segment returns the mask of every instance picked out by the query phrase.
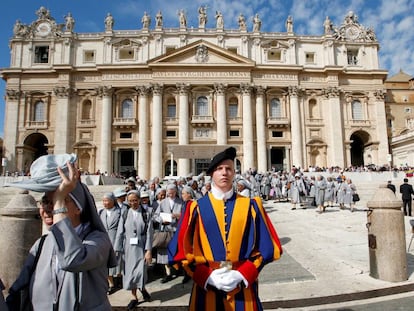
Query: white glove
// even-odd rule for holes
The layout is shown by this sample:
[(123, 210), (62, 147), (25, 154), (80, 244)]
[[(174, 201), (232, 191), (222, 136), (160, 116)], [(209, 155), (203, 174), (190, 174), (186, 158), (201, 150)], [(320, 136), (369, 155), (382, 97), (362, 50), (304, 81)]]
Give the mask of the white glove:
[(205, 289), (206, 288), (208, 284), (209, 284), (219, 289), (220, 289), (222, 281), (222, 274), (226, 273), (229, 270), (225, 267), (224, 267), (212, 271), (212, 272), (209, 276), (205, 285)]
[(222, 287), (218, 289), (228, 292), (229, 292), (233, 290), (240, 285), (241, 282), (247, 283), (247, 282), (243, 276), (239, 271), (235, 270), (229, 270), (225, 273), (221, 274), (221, 283), (219, 284)]

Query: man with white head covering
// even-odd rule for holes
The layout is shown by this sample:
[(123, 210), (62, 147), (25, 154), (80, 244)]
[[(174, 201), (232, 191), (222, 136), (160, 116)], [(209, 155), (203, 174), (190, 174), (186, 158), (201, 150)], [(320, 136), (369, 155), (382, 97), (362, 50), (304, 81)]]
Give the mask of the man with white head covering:
[(7, 185), (37, 192), (45, 192), (44, 199), (50, 201), (53, 206), (53, 223), (42, 247), (38, 262), (32, 275), (30, 273), (39, 245), (39, 239), (32, 247), (20, 275), (9, 291), (8, 303), (13, 304), (14, 294), (26, 285), (30, 284), (30, 296), (34, 310), (76, 310), (80, 308), (86, 310), (112, 310), (107, 296), (108, 284), (108, 268), (116, 266), (116, 257), (107, 233), (98, 216), (94, 200), (86, 186), (80, 182), (79, 172), (76, 166), (76, 154), (63, 154), (61, 155), (46, 155), (37, 159), (30, 168), (31, 178)]
[(168, 247), (170, 262), (180, 262), (194, 281), (189, 308), (191, 310), (263, 310), (258, 293), (258, 275), (264, 265), (280, 257), (282, 250), (279, 240), (273, 226), (262, 205), (261, 199), (257, 197), (252, 199), (237, 194), (233, 187), (233, 180), (235, 175), (234, 162), (236, 150), (233, 146), (214, 156), (207, 171), (212, 179), (212, 188), (210, 193), (187, 206), (180, 229), (174, 236)]

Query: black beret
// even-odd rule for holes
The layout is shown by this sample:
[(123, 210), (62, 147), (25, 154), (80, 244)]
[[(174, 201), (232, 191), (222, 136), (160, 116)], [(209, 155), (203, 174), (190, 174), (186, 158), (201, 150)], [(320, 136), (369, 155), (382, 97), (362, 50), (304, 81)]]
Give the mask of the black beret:
[(227, 159), (234, 161), (234, 160), (236, 156), (236, 150), (234, 147), (230, 147), (215, 155), (212, 160), (207, 171), (205, 172), (209, 175), (211, 175), (215, 169), (219, 164), (225, 160), (229, 160)]

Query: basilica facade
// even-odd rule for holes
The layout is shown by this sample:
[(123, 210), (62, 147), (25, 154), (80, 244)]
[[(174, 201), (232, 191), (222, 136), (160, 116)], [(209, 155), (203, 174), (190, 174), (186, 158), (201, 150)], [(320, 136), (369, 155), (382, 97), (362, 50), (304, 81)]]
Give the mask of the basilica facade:
[(188, 25), (185, 12), (180, 10), (176, 28), (164, 28), (161, 11), (153, 18), (145, 12), (138, 30), (114, 30), (114, 17), (108, 13), (102, 26), (102, 33), (77, 33), (74, 16), (65, 16), (65, 24), (58, 24), (47, 8), (41, 7), (36, 13), (37, 17), (30, 25), (16, 21), (13, 37), (10, 41), (11, 55), (10, 67), (1, 71), (6, 84), (4, 155), (7, 159), (7, 170), (27, 171), (34, 159), (46, 153), (77, 153), (81, 170), (92, 172), (124, 173), (135, 169), (140, 177), (146, 179), (156, 176), (198, 174), (204, 171), (214, 153), (230, 145), (237, 148), (236, 165), (242, 172), (252, 168), (262, 172), (273, 168), (279, 170), (292, 167), (366, 165), (387, 163), (388, 145), (384, 99), (385, 95), (384, 82), (388, 71), (379, 68), (378, 54), (379, 44), (372, 29), (364, 27), (353, 12), (346, 13), (341, 25), (336, 26), (327, 17), (319, 35), (301, 35), (294, 32), (294, 17), (287, 17), (286, 28), (278, 32), (262, 32), (260, 18), (257, 13), (251, 26), (240, 13), (237, 29), (226, 29), (225, 16), (216, 11), (214, 28), (206, 28), (207, 13), (200, 7), (198, 25)]

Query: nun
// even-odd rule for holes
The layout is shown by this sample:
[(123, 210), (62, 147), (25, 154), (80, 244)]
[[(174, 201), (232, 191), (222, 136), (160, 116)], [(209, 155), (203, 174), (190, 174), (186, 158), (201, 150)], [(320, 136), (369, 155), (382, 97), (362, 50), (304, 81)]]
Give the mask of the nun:
[(108, 268), (115, 266), (117, 262), (109, 237), (99, 218), (94, 200), (86, 186), (81, 183), (79, 171), (76, 165), (77, 156), (73, 154), (61, 154), (40, 156), (31, 166), (30, 170), (31, 178), (6, 185), (37, 192), (45, 192), (44, 199), (50, 202), (53, 206), (53, 222), (45, 239), (39, 255), (37, 264), (34, 268), (34, 260), (39, 248), (39, 240), (33, 245), (17, 279), (11, 287), (7, 299), (10, 310), (17, 295), (23, 287), (29, 285), (30, 298), (34, 310), (112, 310), (107, 296), (108, 286)]

